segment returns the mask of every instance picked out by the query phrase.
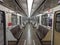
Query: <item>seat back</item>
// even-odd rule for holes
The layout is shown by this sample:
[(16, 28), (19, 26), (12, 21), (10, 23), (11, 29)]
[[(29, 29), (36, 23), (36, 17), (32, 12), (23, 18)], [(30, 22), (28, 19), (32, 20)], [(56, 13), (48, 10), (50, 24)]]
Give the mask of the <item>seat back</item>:
[(39, 26), (37, 30), (39, 31), (37, 31), (38, 35), (40, 38), (41, 39), (42, 39), (47, 35), (48, 31), (48, 29), (40, 25)]
[(13, 35), (16, 39), (19, 39), (19, 36), (22, 31), (21, 30), (19, 25), (15, 27), (10, 30)]

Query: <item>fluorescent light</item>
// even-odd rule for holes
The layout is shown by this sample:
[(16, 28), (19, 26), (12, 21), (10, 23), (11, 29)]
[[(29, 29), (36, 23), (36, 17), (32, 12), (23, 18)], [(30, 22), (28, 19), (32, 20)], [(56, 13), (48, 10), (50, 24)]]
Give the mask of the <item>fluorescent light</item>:
[(27, 0), (28, 4), (28, 13), (29, 13), (28, 17), (30, 17), (31, 10), (32, 6), (33, 0)]
[(21, 14), (17, 13), (18, 16), (23, 16)]
[(14, 11), (10, 10), (9, 11), (10, 13), (14, 13)]

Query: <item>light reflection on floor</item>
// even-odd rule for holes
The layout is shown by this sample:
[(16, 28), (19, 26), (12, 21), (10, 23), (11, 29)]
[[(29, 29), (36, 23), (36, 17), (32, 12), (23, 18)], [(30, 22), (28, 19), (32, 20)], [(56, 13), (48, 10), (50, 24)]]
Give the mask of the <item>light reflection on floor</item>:
[(33, 28), (31, 24), (27, 24), (25, 30), (24, 28), (24, 32), (19, 42), (19, 45), (41, 45), (41, 44)]
[(31, 41), (32, 43), (31, 36), (31, 29), (29, 24), (28, 27), (28, 36), (27, 41), (27, 45), (31, 45), (32, 44)]

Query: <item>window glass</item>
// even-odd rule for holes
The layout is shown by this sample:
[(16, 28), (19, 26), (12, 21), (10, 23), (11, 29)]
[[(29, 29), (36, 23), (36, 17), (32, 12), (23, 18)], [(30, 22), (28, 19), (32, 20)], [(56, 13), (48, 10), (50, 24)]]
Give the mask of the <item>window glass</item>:
[(48, 25), (47, 21), (48, 15), (42, 15), (42, 19), (41, 17), (42, 21), (41, 19), (42, 26), (43, 25), (47, 26)]
[(49, 15), (47, 14), (40, 16), (42, 17), (41, 20), (42, 25), (43, 25), (47, 26), (52, 27), (52, 15), (50, 16), (51, 15), (47, 16)]
[(38, 15), (37, 19), (37, 23), (39, 23), (39, 21), (40, 17)]
[(56, 15), (57, 18), (56, 23), (56, 27), (57, 31), (59, 31), (60, 33), (60, 13)]
[(21, 24), (21, 17), (20, 15), (19, 20), (20, 26)]
[(12, 19), (11, 17), (12, 21), (12, 25), (17, 25), (17, 15), (12, 14)]
[(48, 22), (48, 26), (52, 27), (52, 18), (48, 17), (48, 21), (47, 24)]

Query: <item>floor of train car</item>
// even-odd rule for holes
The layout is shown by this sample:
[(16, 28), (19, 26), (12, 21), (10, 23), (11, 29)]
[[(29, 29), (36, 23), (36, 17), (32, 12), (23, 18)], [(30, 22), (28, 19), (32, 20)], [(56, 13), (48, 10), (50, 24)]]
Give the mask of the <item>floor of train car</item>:
[(19, 41), (18, 45), (41, 45), (41, 44), (33, 28), (31, 24), (27, 24), (24, 30), (23, 29), (23, 34), (20, 40)]

